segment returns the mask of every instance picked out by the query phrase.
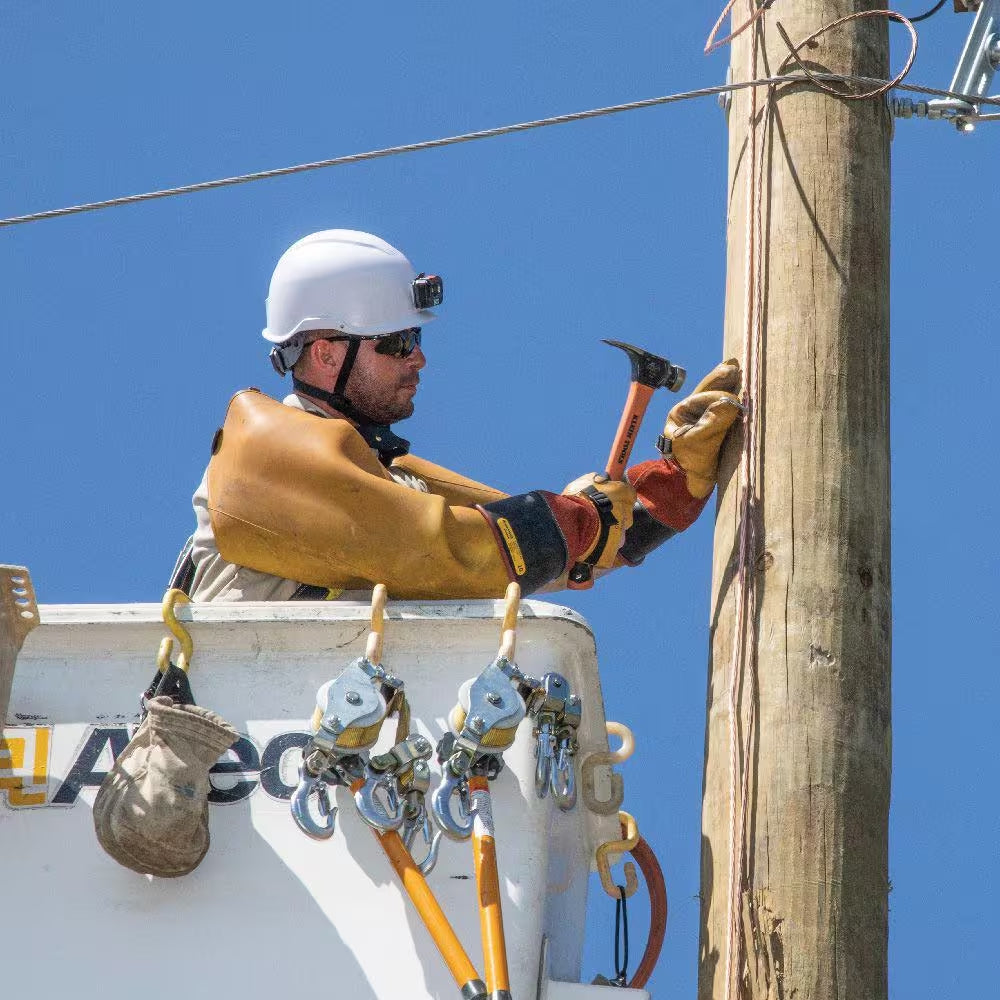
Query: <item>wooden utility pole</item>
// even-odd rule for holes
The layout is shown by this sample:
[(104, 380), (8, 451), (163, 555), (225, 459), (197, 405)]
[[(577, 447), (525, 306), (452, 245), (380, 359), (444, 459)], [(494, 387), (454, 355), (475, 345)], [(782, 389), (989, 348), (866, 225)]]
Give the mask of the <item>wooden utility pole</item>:
[[(888, 821), (891, 761), (890, 685), (889, 352), (889, 149), (891, 122), (884, 98), (846, 102), (805, 83), (757, 90), (762, 252), (757, 484), (747, 516), (754, 530), (747, 574), (755, 590), (747, 607), (750, 640), (745, 658), (737, 657), (738, 699), (737, 775), (747, 773), (746, 820), (741, 820), (741, 793), (732, 802), (730, 681), (737, 621), (741, 503), (740, 440), (731, 440), (724, 457), (716, 528), (704, 786), (699, 1000), (883, 1000), (887, 997)], [(750, 91), (736, 93), (729, 114), (728, 273), (724, 355), (742, 358), (747, 328), (746, 292), (747, 174), (754, 159), (749, 141)], [(747, 79), (754, 31), (760, 44), (757, 77), (800, 71), (775, 25), (780, 21), (794, 45), (836, 19), (877, 6), (863, 0), (777, 0), (757, 24), (734, 40), (731, 53), (734, 80)], [(865, 17), (825, 32), (799, 56), (811, 71), (885, 79), (888, 69), (888, 26), (882, 17)], [(738, 949), (730, 949), (733, 985), (727, 992), (726, 969), (730, 921), (730, 870), (732, 857), (740, 858), (737, 888)], [(734, 28), (746, 20), (750, 3), (739, 0), (733, 15)]]

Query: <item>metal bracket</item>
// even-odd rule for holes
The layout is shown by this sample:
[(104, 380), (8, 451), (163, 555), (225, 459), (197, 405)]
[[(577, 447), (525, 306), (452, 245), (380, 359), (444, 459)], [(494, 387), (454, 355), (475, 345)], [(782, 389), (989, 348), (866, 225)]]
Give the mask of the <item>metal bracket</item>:
[[(719, 106), (726, 115), (728, 121), (728, 117), (733, 101), (733, 95), (732, 91), (724, 91), (717, 94), (717, 99)], [(734, 82), (734, 73), (732, 63), (727, 67), (725, 83), (728, 86)]]
[[(972, 99), (938, 98), (926, 101), (916, 101), (906, 98), (893, 98), (890, 103), (894, 116), (903, 118), (922, 117), (951, 121), (961, 133), (971, 133), (981, 115), (980, 106), (976, 99), (988, 97), (994, 74), (1000, 67), (1000, 0), (981, 0), (975, 19), (948, 90), (965, 95)], [(964, 2), (964, 10), (973, 10), (974, 4)]]

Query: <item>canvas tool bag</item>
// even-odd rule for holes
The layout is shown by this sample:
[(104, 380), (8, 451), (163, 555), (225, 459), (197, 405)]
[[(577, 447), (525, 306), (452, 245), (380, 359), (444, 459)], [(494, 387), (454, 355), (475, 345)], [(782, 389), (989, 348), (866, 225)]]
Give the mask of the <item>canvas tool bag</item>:
[(238, 732), (220, 716), (209, 710), (166, 695), (157, 695), (146, 702), (147, 712), (137, 731), (102, 783), (94, 803), (93, 816), (97, 837), (104, 850), (120, 864), (137, 872), (162, 877), (174, 877), (190, 873), (204, 858), (210, 843), (208, 817), (209, 771), (220, 755), (238, 739)]

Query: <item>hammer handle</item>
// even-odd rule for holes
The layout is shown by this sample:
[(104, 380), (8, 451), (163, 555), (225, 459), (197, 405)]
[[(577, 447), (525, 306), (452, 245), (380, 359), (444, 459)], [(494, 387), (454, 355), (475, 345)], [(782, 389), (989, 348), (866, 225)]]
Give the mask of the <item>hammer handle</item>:
[[(612, 448), (608, 460), (606, 471), (609, 479), (621, 481), (634, 445), (635, 438), (655, 389), (637, 382), (632, 382)], [(566, 585), (571, 589), (579, 590), (588, 589), (593, 586), (593, 574), (592, 567), (584, 563), (578, 563), (571, 569)]]
[(606, 471), (610, 480), (621, 481), (635, 441), (635, 438), (655, 389), (632, 381), (627, 399), (608, 460)]

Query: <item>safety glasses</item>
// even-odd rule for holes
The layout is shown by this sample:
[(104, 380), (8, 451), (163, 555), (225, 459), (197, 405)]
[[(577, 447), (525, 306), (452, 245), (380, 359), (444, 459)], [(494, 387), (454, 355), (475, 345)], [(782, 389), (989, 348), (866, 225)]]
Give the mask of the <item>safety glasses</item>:
[(376, 353), (400, 359), (408, 358), (421, 343), (421, 327), (414, 327), (384, 335), (351, 337), (352, 336), (336, 336), (321, 338), (330, 342), (357, 340), (374, 340)]
[(416, 327), (394, 332), (386, 336), (377, 338), (374, 349), (376, 353), (402, 359), (408, 358), (421, 343), (421, 327)]

